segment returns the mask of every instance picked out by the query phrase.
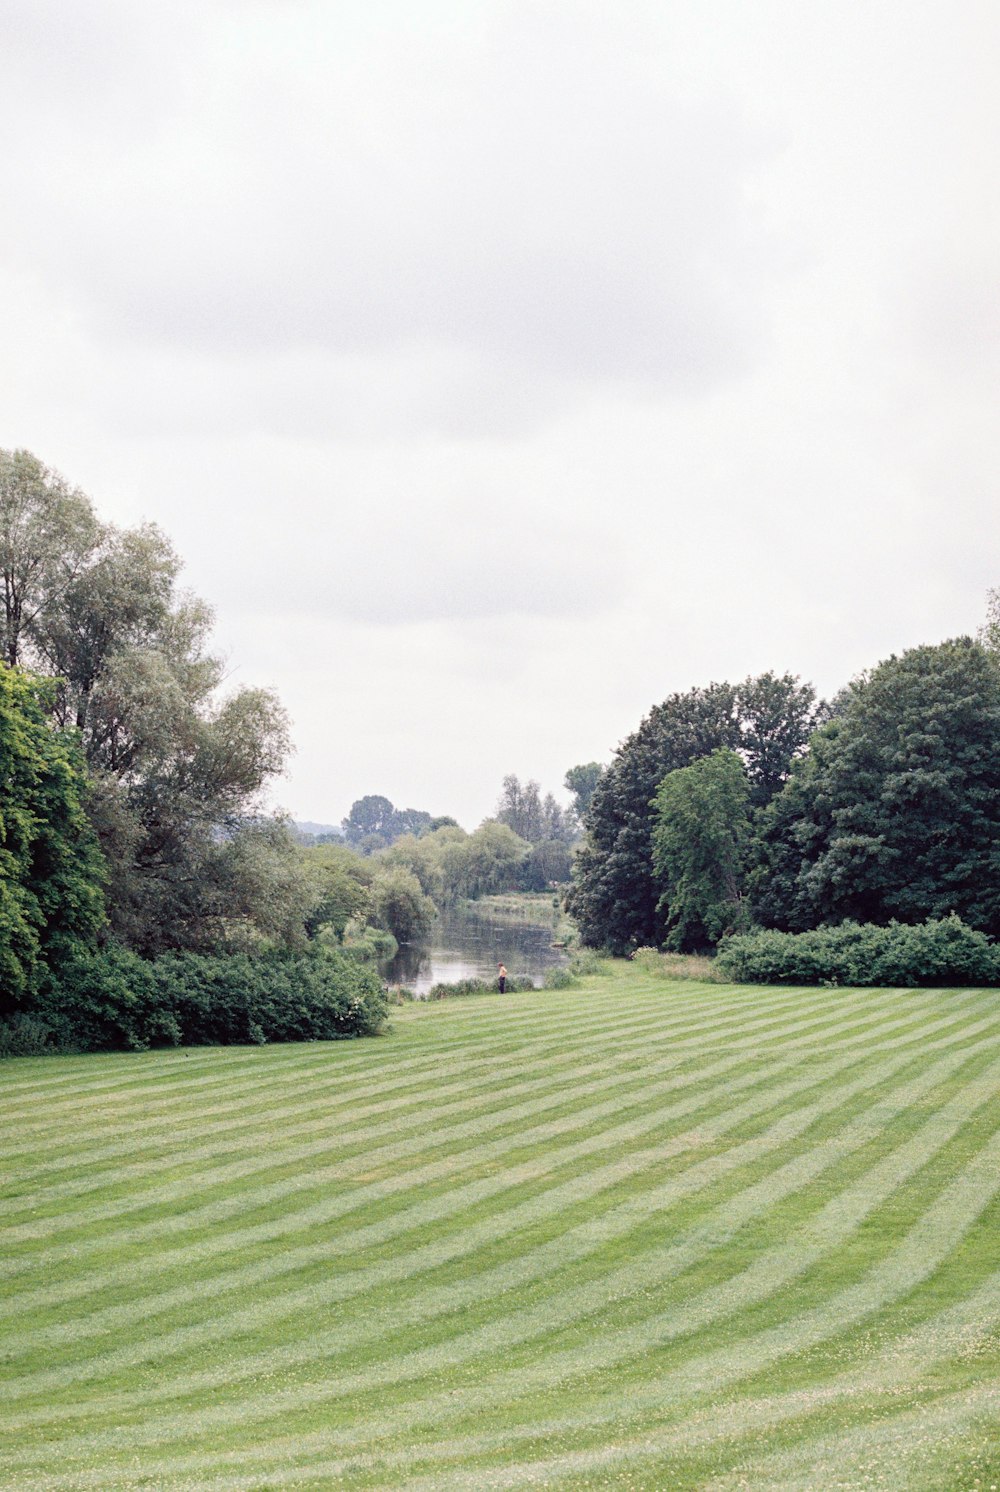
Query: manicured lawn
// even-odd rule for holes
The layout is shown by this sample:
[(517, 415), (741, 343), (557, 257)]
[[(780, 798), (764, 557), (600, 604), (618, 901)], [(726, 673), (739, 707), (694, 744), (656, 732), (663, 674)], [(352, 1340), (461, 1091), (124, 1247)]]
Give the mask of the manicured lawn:
[(472, 999), (397, 1010), (388, 1038), (337, 1044), (21, 1061), (0, 1065), (0, 1121), (3, 1125), (0, 1389), (0, 1486), (8, 1489), (509, 1488), (799, 1488), (984, 1489), (1000, 1482), (1000, 992), (768, 990), (668, 983), (619, 963), (570, 991)]

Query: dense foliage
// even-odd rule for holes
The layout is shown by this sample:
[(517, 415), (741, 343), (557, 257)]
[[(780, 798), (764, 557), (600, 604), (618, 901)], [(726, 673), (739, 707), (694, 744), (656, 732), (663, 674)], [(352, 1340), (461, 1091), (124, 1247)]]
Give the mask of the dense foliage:
[(746, 767), (750, 804), (763, 807), (781, 786), (796, 754), (804, 748), (818, 717), (814, 691), (789, 675), (766, 674), (738, 685), (714, 684), (672, 696), (651, 711), (637, 731), (624, 742), (594, 791), (587, 817), (588, 837), (577, 858), (568, 905), (587, 943), (621, 953), (637, 946), (660, 944), (669, 914), (652, 865), (653, 798), (665, 776), (723, 748), (739, 753)]
[(741, 760), (733, 750), (721, 748), (689, 765), (666, 774), (654, 799), (655, 818), (652, 836), (652, 865), (657, 884), (662, 888), (659, 906), (664, 916), (663, 947), (676, 952), (699, 952), (714, 947), (724, 933), (737, 931), (746, 923), (746, 910), (740, 889), (750, 830), (747, 802), (750, 789)]
[(1000, 982), (1000, 948), (984, 934), (967, 926), (956, 915), (909, 926), (892, 920), (886, 927), (847, 921), (835, 927), (822, 928), (796, 934), (773, 930), (762, 930), (729, 938), (721, 946), (715, 966), (723, 978), (737, 982), (768, 984), (836, 984), (854, 986), (919, 986), (994, 985)]
[(206, 956), (189, 953), (169, 953), (148, 961), (118, 946), (96, 955), (77, 954), (62, 961), (46, 980), (31, 1010), (35, 1032), (44, 1028), (53, 1044), (89, 1050), (124, 1048), (138, 1051), (151, 1046), (322, 1040), (373, 1034), (381, 1029), (387, 1014), (387, 1002), (380, 981), (372, 970), (331, 949), (292, 954)]
[(103, 867), (96, 840), (82, 807), (85, 783), (82, 759), (74, 736), (50, 725), (51, 688), (0, 662), (0, 960), (0, 1017), (29, 1002), (45, 970), (78, 946), (92, 945), (104, 922)]
[(165, 536), (152, 524), (126, 531), (99, 521), (89, 499), (26, 451), (0, 452), (0, 566), (4, 586), (3, 645), (6, 659), (51, 677), (53, 719), (79, 730), (88, 771), (87, 809), (106, 862), (107, 909), (111, 931), (131, 948), (151, 955), (168, 948), (247, 948), (293, 937), (301, 925), (305, 901), (289, 836), (280, 824), (262, 822), (259, 810), (260, 791), (283, 766), (289, 750), (288, 720), (271, 692), (248, 688), (220, 698), (225, 665), (209, 651), (211, 608), (178, 588), (181, 562)]
[(967, 638), (893, 656), (853, 684), (842, 697), (840, 714), (814, 736), (808, 755), (795, 764), (789, 782), (762, 816), (758, 834), (758, 864), (749, 884), (759, 922), (793, 932), (847, 919), (884, 924), (893, 919), (912, 924), (956, 912), (971, 926), (1000, 935), (1000, 672), (995, 655)]

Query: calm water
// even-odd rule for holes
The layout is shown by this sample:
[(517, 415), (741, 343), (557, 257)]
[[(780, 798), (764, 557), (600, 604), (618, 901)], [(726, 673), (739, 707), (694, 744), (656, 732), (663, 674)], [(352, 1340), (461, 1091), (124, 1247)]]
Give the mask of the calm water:
[(381, 970), (389, 983), (406, 985), (421, 997), (436, 983), (454, 983), (467, 978), (495, 978), (498, 962), (504, 962), (511, 978), (528, 977), (539, 986), (547, 969), (567, 963), (564, 950), (551, 947), (553, 934), (551, 926), (540, 926), (519, 918), (506, 918), (472, 904), (466, 907), (447, 910), (435, 922), (429, 942), (423, 945), (403, 945), (393, 960)]

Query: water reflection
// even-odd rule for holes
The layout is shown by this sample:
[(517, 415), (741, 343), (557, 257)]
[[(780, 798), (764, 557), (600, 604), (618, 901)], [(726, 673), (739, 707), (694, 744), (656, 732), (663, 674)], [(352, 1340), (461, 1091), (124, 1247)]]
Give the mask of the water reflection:
[(436, 920), (428, 944), (401, 946), (396, 956), (381, 971), (391, 984), (404, 984), (421, 997), (436, 983), (455, 983), (468, 978), (495, 979), (499, 961), (504, 962), (512, 979), (529, 978), (539, 986), (547, 970), (567, 963), (565, 951), (552, 946), (553, 928), (515, 917), (503, 917), (492, 910), (473, 903), (447, 910)]

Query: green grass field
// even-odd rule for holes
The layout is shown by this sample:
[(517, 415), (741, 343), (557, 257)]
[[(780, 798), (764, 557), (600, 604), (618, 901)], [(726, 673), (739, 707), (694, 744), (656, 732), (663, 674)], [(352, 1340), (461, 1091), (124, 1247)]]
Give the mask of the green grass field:
[(339, 1044), (13, 1061), (0, 1066), (0, 1116), (4, 1127), (0, 1483), (6, 1489), (633, 1488), (991, 1489), (1000, 1476), (1000, 992), (769, 990), (670, 983), (623, 963), (571, 990), (400, 1008), (388, 1038)]

